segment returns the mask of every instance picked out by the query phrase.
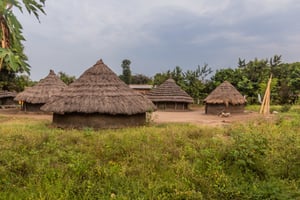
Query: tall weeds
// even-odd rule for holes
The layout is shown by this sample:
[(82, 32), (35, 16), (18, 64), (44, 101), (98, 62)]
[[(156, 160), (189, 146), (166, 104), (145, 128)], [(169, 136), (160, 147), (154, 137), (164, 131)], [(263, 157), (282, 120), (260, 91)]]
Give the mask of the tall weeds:
[(300, 198), (300, 128), (298, 124), (299, 118), (297, 112), (290, 112), (271, 122), (262, 119), (246, 124), (237, 124), (227, 127), (212, 128), (183, 124), (164, 124), (144, 127), (113, 130), (104, 130), (94, 131), (90, 129), (79, 130), (65, 130), (53, 128), (46, 121), (0, 117), (0, 199), (295, 199)]

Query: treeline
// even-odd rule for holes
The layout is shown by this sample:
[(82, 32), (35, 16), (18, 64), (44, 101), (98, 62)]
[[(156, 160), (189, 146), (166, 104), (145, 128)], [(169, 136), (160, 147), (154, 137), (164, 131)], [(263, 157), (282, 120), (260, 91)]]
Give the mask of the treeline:
[[(259, 103), (261, 97), (263, 97), (269, 77), (272, 73), (271, 96), (271, 102), (274, 104), (293, 104), (297, 102), (300, 91), (300, 62), (290, 63), (283, 63), (280, 55), (275, 55), (269, 59), (256, 59), (248, 61), (238, 58), (238, 65), (234, 68), (225, 68), (216, 70), (214, 75), (212, 68), (205, 64), (202, 66), (198, 65), (195, 69), (184, 71), (180, 66), (176, 66), (173, 70), (169, 70), (165, 72), (155, 74), (153, 78), (144, 78), (145, 82), (139, 80), (138, 84), (148, 84), (159, 85), (167, 79), (171, 77), (191, 96), (193, 97), (196, 103), (201, 103), (206, 96), (215, 88), (224, 81), (226, 80), (233, 84), (247, 99), (249, 104), (255, 104)], [(129, 59), (122, 62), (123, 74), (119, 77), (128, 84), (136, 84), (137, 77), (131, 75)], [(144, 77), (144, 75), (138, 75)]]
[[(195, 103), (201, 104), (205, 97), (215, 88), (224, 81), (226, 80), (233, 84), (247, 99), (249, 104), (256, 104), (261, 102), (259, 97), (263, 97), (269, 77), (272, 73), (271, 96), (271, 103), (276, 104), (294, 104), (297, 102), (300, 91), (300, 62), (290, 63), (282, 63), (281, 56), (275, 55), (271, 58), (267, 59), (256, 59), (248, 61), (239, 58), (237, 66), (233, 68), (225, 68), (219, 69), (213, 74), (213, 69), (206, 64), (184, 71), (180, 66), (176, 66), (174, 69), (159, 73), (156, 73), (152, 78), (142, 74), (132, 74), (130, 67), (131, 61), (127, 59), (123, 60), (121, 65), (122, 69), (122, 73), (119, 77), (127, 84), (148, 84), (159, 85), (169, 78), (173, 78), (179, 86), (194, 98)], [(13, 90), (18, 92), (24, 90), (25, 87), (34, 85), (36, 83), (30, 80), (29, 76), (25, 75), (20, 75), (2, 68), (0, 72), (0, 89), (5, 90)], [(70, 84), (75, 80), (75, 76), (70, 76), (63, 72), (59, 72), (58, 75), (66, 84)]]

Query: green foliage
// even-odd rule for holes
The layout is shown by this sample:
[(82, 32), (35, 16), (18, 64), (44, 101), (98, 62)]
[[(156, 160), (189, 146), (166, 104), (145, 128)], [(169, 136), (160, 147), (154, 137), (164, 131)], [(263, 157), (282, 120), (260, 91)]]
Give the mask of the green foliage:
[(22, 91), (27, 87), (34, 85), (34, 83), (27, 75), (23, 74), (17, 74), (11, 71), (5, 70), (7, 69), (2, 68), (0, 71), (0, 90), (16, 91), (18, 92)]
[(221, 69), (217, 70), (215, 74), (211, 79), (214, 83), (214, 87), (216, 87), (226, 80), (233, 84), (239, 83), (238, 82), (236, 75), (236, 70), (229, 68), (223, 68), (225, 69)]
[(157, 86), (161, 84), (167, 80), (167, 79), (172, 77), (171, 74), (171, 72), (169, 71), (162, 73), (156, 73), (154, 77), (153, 84), (155, 86)]
[(67, 74), (64, 72), (60, 71), (58, 74), (58, 76), (64, 83), (68, 85), (72, 83), (76, 80), (76, 77), (75, 76), (71, 76)]
[(29, 73), (29, 64), (26, 62), (27, 58), (24, 54), (22, 54), (18, 55), (15, 51), (14, 53), (11, 49), (1, 48), (0, 46), (0, 58), (2, 61), (2, 68), (9, 69), (14, 72), (25, 72)]
[(286, 104), (282, 106), (280, 110), (282, 112), (288, 112), (291, 108), (292, 106), (288, 104)]
[(159, 85), (161, 84), (169, 78), (173, 78), (175, 81), (177, 85), (178, 85), (190, 95), (198, 103), (206, 97), (208, 93), (206, 85), (204, 82), (207, 76), (212, 73), (212, 69), (207, 66), (209, 65), (205, 64), (202, 68), (199, 64), (195, 70), (188, 70), (185, 72), (178, 66), (176, 66), (173, 70), (173, 71), (168, 70), (167, 72), (161, 73), (157, 73), (154, 77), (153, 85)]
[[(18, 8), (22, 13), (22, 7), (20, 1), (2, 0), (0, 4), (0, 21), (1, 25), (0, 34), (1, 38), (0, 59), (0, 69), (4, 68), (7, 70), (14, 72), (25, 72), (29, 73), (29, 65), (27, 62), (27, 56), (23, 53), (24, 47), (22, 43), (25, 39), (22, 34), (22, 26), (13, 13), (13, 7)], [(38, 20), (39, 18), (39, 12), (45, 13), (43, 9), (44, 4), (46, 0), (41, 0), (37, 1), (33, 0), (22, 0), (22, 2), (29, 14), (33, 13)]]
[(299, 77), (300, 71), (300, 63), (292, 63), (290, 64), (281, 62), (281, 56), (274, 55), (274, 57), (269, 59), (260, 59), (260, 60), (256, 58), (247, 62), (244, 60), (239, 59), (238, 63), (238, 67), (234, 69), (228, 68), (217, 70), (215, 74), (211, 79), (211, 83), (208, 84), (211, 91), (221, 83), (226, 80), (232, 83), (242, 94), (247, 96), (248, 104), (255, 104), (259, 103), (257, 99), (258, 94), (263, 95), (265, 91), (268, 79), (272, 73), (273, 77), (271, 87), (271, 103), (276, 104), (294, 104), (297, 100), (300, 93), (300, 81)]
[(131, 77), (132, 79), (131, 75), (132, 76), (130, 67), (131, 61), (127, 59), (124, 59), (122, 62), (121, 66), (123, 71), (121, 77), (120, 75), (120, 79), (124, 81), (127, 84), (131, 84)]
[(150, 84), (152, 83), (152, 79), (145, 75), (141, 74), (135, 74), (137, 75), (132, 75), (131, 78), (131, 84)]
[(300, 145), (299, 110), (295, 107), (291, 111), (279, 116), (280, 120), (270, 121), (260, 118), (246, 124), (235, 124), (227, 127), (217, 128), (204, 127), (187, 124), (162, 124), (150, 127), (129, 128), (117, 130), (103, 130), (95, 131), (91, 129), (77, 130), (66, 130), (51, 128), (48, 121), (34, 119), (0, 116), (0, 199), (148, 199), (293, 199), (300, 198)]
[(187, 70), (184, 74), (184, 80), (183, 89), (199, 103), (200, 99), (203, 100), (208, 94), (206, 88), (206, 86), (204, 82), (206, 77), (210, 74), (212, 73), (212, 69), (207, 66), (209, 65), (205, 64), (204, 65), (202, 68), (199, 64), (197, 67), (194, 71), (192, 70)]

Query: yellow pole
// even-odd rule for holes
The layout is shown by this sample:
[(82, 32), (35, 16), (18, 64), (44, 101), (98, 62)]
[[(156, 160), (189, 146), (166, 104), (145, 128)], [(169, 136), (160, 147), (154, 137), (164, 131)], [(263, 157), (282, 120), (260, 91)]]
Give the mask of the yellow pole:
[(267, 87), (265, 92), (263, 101), (261, 105), (260, 112), (258, 113), (263, 114), (269, 114), (270, 112), (270, 91), (272, 76), (272, 74), (271, 74), (267, 84)]

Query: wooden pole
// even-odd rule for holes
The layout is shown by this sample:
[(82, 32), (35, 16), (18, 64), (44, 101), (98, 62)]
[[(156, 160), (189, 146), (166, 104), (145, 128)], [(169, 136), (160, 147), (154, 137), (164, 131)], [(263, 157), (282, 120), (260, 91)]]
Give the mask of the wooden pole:
[(271, 87), (272, 74), (271, 74), (267, 84), (267, 86), (264, 96), (263, 101), (261, 105), (260, 112), (258, 113), (263, 114), (269, 114), (270, 112), (270, 91), (271, 93), (270, 89), (271, 91), (270, 87)]
[(264, 107), (263, 114), (269, 114), (269, 110), (270, 98), (270, 89), (268, 84), (266, 94), (267, 94), (266, 97), (265, 106)]
[(259, 113), (262, 114), (263, 112), (266, 99), (267, 89), (266, 89), (263, 99), (263, 101), (262, 101)]

